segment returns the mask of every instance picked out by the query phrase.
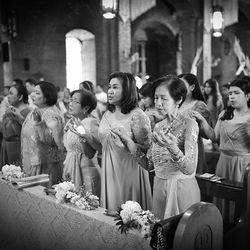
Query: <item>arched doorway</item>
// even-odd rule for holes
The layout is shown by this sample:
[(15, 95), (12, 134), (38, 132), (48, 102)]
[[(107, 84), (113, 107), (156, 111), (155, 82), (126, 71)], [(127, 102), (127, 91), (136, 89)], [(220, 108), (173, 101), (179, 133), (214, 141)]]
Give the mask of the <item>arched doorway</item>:
[(66, 68), (67, 86), (71, 91), (77, 89), (78, 89), (80, 81), (88, 80), (96, 84), (96, 59), (95, 40), (95, 36), (91, 33), (85, 30), (79, 29), (74, 29), (66, 34)]

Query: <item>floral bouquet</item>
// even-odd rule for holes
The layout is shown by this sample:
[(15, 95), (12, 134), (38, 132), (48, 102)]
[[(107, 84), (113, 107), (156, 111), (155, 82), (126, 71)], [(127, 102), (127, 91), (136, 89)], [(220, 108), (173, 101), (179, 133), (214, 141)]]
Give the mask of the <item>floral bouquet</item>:
[(23, 173), (20, 166), (16, 166), (11, 164), (12, 165), (7, 165), (7, 164), (3, 166), (2, 169), (3, 178), (9, 181), (10, 181), (14, 178), (20, 179), (21, 178), (24, 176), (24, 171)]
[(119, 230), (120, 228), (121, 232), (126, 234), (129, 229), (135, 229), (139, 230), (144, 238), (147, 238), (151, 236), (151, 232), (155, 223), (159, 221), (151, 211), (147, 210), (146, 211), (141, 208), (140, 204), (134, 201), (128, 201), (124, 204), (122, 204), (120, 209), (118, 210), (118, 214), (115, 220), (118, 221), (115, 225), (119, 225)]
[(69, 181), (64, 181), (64, 182), (57, 184), (55, 188), (55, 195), (58, 203), (70, 203), (79, 208), (83, 210), (93, 210), (99, 207), (99, 198), (91, 193), (90, 192), (86, 192), (84, 188), (81, 188), (79, 192), (77, 192), (73, 183)]

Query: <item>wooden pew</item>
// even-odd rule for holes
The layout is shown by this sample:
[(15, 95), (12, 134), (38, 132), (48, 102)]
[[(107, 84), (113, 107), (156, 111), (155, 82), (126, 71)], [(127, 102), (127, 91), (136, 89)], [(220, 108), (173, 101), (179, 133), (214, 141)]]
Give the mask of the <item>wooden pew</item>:
[(250, 237), (249, 239), (250, 231), (250, 166), (248, 166), (244, 174), (243, 183), (235, 182), (224, 180), (220, 182), (213, 182), (209, 180), (202, 178), (197, 174), (196, 176), (202, 195), (213, 197), (223, 198), (227, 200), (236, 201), (235, 217), (234, 215), (235, 222), (233, 227), (228, 230), (224, 230), (224, 249), (250, 249)]
[[(170, 218), (164, 221), (164, 235), (163, 244), (161, 244), (160, 240), (158, 241), (151, 240), (151, 247), (154, 249), (193, 250), (194, 249), (198, 250), (207, 249), (222, 250), (223, 228), (223, 224), (221, 215), (218, 209), (214, 204), (202, 202), (200, 202), (193, 205), (184, 213)], [(162, 230), (160, 226), (157, 230)]]

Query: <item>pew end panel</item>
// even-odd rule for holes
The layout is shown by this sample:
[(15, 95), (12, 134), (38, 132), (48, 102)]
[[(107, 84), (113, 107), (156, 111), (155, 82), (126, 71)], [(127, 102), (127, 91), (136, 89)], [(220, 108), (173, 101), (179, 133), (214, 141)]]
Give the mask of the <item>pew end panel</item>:
[(210, 203), (203, 202), (199, 202), (191, 206), (183, 215), (177, 227), (175, 234), (173, 245), (173, 250), (193, 250), (206, 249), (221, 250), (223, 247), (223, 222), (222, 217), (218, 209), (214, 204)]

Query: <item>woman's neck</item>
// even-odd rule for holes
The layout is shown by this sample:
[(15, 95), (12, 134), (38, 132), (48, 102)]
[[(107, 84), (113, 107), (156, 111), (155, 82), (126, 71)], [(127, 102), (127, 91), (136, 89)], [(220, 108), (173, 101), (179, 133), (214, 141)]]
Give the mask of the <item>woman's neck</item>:
[(42, 105), (37, 105), (39, 109), (44, 109), (48, 107), (50, 107), (46, 104), (40, 104)]
[(115, 107), (115, 111), (113, 112), (120, 113), (121, 113), (121, 107), (116, 105)]
[(170, 122), (174, 121), (178, 116), (179, 115), (179, 111), (177, 108), (173, 113), (169, 114), (167, 114), (167, 118), (169, 121)]
[(234, 110), (235, 115), (242, 116), (247, 115), (245, 114), (249, 113), (250, 109), (246, 106), (245, 106), (241, 108), (239, 108)]
[(15, 107), (20, 110), (21, 109), (26, 106), (28, 105), (22, 102), (19, 102), (19, 103), (12, 105)]
[(75, 115), (75, 117), (80, 119), (81, 121), (87, 117), (88, 117), (88, 114), (77, 114), (79, 115)]

